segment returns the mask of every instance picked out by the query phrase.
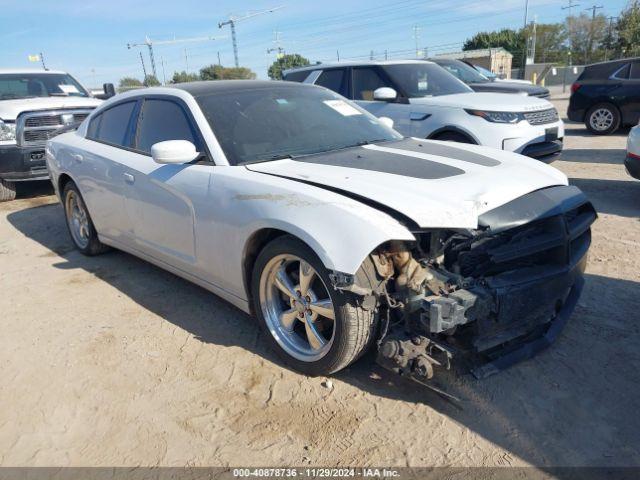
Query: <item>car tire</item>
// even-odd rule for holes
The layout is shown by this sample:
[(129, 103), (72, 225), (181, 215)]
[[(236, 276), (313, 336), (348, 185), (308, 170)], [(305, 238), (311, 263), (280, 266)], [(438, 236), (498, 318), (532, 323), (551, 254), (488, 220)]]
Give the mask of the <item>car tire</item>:
[(16, 195), (16, 190), (14, 182), (10, 182), (0, 178), (0, 202), (10, 201), (15, 199)]
[[(332, 287), (328, 271), (313, 250), (296, 238), (288, 235), (274, 239), (261, 251), (254, 264), (251, 285), (253, 308), (262, 330), (271, 346), (285, 362), (296, 370), (311, 376), (327, 375), (343, 369), (363, 355), (371, 344), (376, 335), (378, 317), (376, 308), (365, 309), (357, 303), (355, 295), (336, 290)], [(373, 290), (380, 281), (371, 260), (367, 258), (356, 275), (356, 284)], [(309, 266), (315, 275), (306, 292), (302, 291), (302, 262), (306, 264), (304, 268), (309, 272)], [(334, 319), (317, 314), (314, 304), (321, 304), (326, 308), (327, 304), (325, 300), (330, 301)], [(288, 279), (291, 290), (287, 289), (292, 295), (285, 294), (274, 279), (283, 272)], [(295, 317), (289, 326), (284, 314), (291, 318), (291, 311)], [(313, 341), (314, 333), (319, 333), (321, 341)], [(299, 312), (309, 306), (304, 314)]]
[(109, 247), (100, 242), (96, 230), (92, 221), (85, 203), (79, 190), (73, 181), (69, 181), (64, 187), (62, 196), (67, 226), (73, 242), (77, 249), (86, 256), (93, 256), (109, 251)]
[(470, 144), (474, 143), (469, 137), (459, 132), (447, 131), (448, 132), (443, 132), (431, 138), (434, 140), (447, 141), (461, 143)]
[(619, 128), (621, 120), (620, 112), (614, 105), (607, 103), (602, 103), (592, 106), (587, 112), (585, 119), (585, 125), (592, 134), (599, 135), (608, 135), (613, 133)]

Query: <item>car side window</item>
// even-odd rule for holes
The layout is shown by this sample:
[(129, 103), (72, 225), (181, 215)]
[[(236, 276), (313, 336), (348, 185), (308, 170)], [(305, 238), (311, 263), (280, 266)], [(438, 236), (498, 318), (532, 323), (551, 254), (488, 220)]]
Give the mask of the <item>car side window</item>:
[(384, 87), (391, 87), (391, 85), (383, 79), (377, 70), (372, 68), (355, 68), (353, 71), (353, 75), (352, 79), (353, 83), (354, 100), (358, 100), (373, 101), (373, 93), (377, 88)]
[(315, 84), (329, 89), (346, 97), (347, 95), (346, 69), (332, 69), (330, 70), (326, 70), (322, 72), (316, 81)]
[(201, 146), (196, 137), (195, 130), (185, 112), (183, 108), (174, 101), (157, 99), (146, 99), (142, 107), (138, 123), (136, 149), (142, 152), (150, 153), (152, 145), (159, 142), (170, 140), (186, 140), (192, 142), (198, 151), (202, 151)]
[(640, 62), (633, 62), (631, 66), (630, 74), (629, 79), (632, 80), (640, 80)]
[(87, 133), (88, 138), (116, 146), (129, 147), (127, 137), (130, 121), (136, 102), (133, 101), (119, 104), (104, 111), (94, 118), (89, 125)]
[(612, 76), (612, 78), (623, 80), (629, 79), (630, 70), (631, 68), (631, 64), (626, 64), (617, 70)]

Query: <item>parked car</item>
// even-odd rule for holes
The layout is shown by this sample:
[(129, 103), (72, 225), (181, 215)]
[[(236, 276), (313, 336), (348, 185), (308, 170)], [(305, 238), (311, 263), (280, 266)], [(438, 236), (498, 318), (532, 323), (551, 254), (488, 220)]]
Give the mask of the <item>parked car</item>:
[(430, 60), (443, 68), (477, 92), (485, 92), (508, 93), (526, 95), (546, 99), (550, 97), (549, 89), (528, 83), (522, 83), (507, 81), (496, 81), (488, 78), (473, 67), (463, 61), (452, 59), (443, 59), (435, 58)]
[(626, 170), (631, 176), (637, 179), (640, 179), (640, 125), (631, 128), (627, 143), (627, 153), (625, 163)]
[(571, 95), (568, 110), (568, 118), (573, 121), (584, 122), (590, 132), (597, 135), (607, 135), (615, 132), (621, 126), (636, 125), (640, 119), (640, 58), (634, 58), (594, 64), (587, 66), (571, 87)]
[(500, 82), (504, 82), (515, 83), (523, 85), (532, 85), (532, 82), (524, 79), (504, 78), (504, 75), (498, 75), (485, 68), (475, 64), (467, 60), (462, 60), (466, 63), (480, 73), (488, 78), (493, 81)]
[(546, 100), (525, 96), (494, 93), (474, 93), (472, 89), (438, 65), (425, 61), (378, 61), (331, 64), (320, 64), (284, 72), (284, 79), (324, 86), (352, 100), (376, 116), (389, 118), (394, 121), (394, 128), (405, 136), (470, 143), (506, 150), (549, 161), (563, 149), (564, 126), (555, 108)]
[(90, 95), (79, 82), (67, 73), (59, 71), (31, 70), (0, 70), (0, 201), (12, 200), (15, 196), (15, 182), (30, 180), (48, 180), (48, 174), (45, 163), (45, 141), (61, 128), (71, 125), (77, 125), (101, 102)]
[(474, 374), (481, 377), (531, 355), (550, 343), (574, 309), (581, 290), (594, 210), (583, 194), (559, 170), (515, 154), (477, 146), (405, 138), (356, 105), (324, 88), (289, 82), (243, 81), (214, 81), (145, 89), (118, 95), (95, 110), (77, 131), (58, 136), (47, 143), (47, 161), (74, 244), (84, 254), (95, 255), (112, 246), (140, 257), (204, 287), (258, 318), (272, 346), (295, 368), (310, 375), (329, 374), (350, 365), (370, 347), (379, 345), (379, 360), (385, 367), (423, 382), (454, 362), (472, 361)]

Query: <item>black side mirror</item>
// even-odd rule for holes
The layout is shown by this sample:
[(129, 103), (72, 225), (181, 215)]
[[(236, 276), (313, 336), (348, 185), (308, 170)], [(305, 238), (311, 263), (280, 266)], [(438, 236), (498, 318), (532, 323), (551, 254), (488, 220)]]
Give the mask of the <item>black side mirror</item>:
[(116, 95), (115, 86), (111, 83), (105, 83), (104, 85), (103, 83), (104, 98), (107, 99), (112, 97)]

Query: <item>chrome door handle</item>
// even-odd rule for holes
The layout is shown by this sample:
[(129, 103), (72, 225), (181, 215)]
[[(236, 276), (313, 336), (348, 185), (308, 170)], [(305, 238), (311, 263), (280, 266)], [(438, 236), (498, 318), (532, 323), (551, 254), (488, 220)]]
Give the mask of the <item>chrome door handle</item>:
[(132, 184), (135, 182), (135, 178), (132, 174), (128, 173), (124, 173), (123, 176), (126, 182)]
[(79, 154), (71, 154), (71, 157), (77, 162), (82, 162), (83, 160), (83, 156)]

